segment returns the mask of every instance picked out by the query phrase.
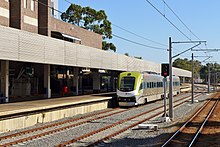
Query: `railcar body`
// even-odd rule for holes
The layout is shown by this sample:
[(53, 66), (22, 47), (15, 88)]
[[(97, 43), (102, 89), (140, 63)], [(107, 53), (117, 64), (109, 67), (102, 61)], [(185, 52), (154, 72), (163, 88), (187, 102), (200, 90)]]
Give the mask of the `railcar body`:
[[(139, 73), (141, 72), (124, 72), (119, 75), (118, 82), (117, 96), (118, 98), (119, 106), (133, 106), (160, 99), (162, 99), (164, 96), (163, 77), (159, 75), (155, 74), (150, 74), (145, 72)], [(173, 95), (176, 95), (180, 93), (180, 81), (178, 77), (173, 76)], [(168, 92), (169, 80), (167, 83), (167, 95), (168, 97)], [(166, 78), (169, 79), (169, 78), (170, 77)]]

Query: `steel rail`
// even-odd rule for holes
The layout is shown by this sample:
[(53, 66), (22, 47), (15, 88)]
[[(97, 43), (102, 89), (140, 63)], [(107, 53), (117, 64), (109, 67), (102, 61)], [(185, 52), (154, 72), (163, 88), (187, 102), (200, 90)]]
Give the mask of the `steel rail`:
[[(51, 124), (40, 127), (27, 130), (12, 134), (7, 135), (0, 137), (0, 141), (6, 139), (19, 136), (26, 134), (35, 132), (41, 130), (52, 127), (62, 125), (66, 123), (68, 123), (80, 120), (81, 119), (85, 119), (85, 118), (94, 116), (102, 114), (113, 111), (118, 109), (120, 108), (116, 108), (116, 109), (107, 110), (93, 114), (86, 115), (78, 118), (75, 118), (67, 120), (64, 121)], [(124, 111), (128, 111), (132, 109), (135, 109), (135, 107), (131, 108), (130, 108)], [(144, 107), (142, 106), (144, 105), (140, 106), (140, 107)], [(185, 98), (184, 96), (182, 99)]]
[(54, 133), (59, 132), (63, 130), (75, 127), (83, 124), (88, 123), (92, 121), (100, 119), (113, 115), (127, 111), (128, 110), (123, 110), (121, 111), (120, 111), (109, 114), (102, 116), (98, 116), (98, 117), (87, 120), (73, 124), (59, 128), (49, 131), (45, 132), (35, 135), (24, 138), (14, 141), (4, 144), (2, 145), (5, 146), (10, 146), (16, 144), (21, 143), (25, 141), (31, 140), (44, 136), (49, 135)]
[(162, 147), (168, 146), (175, 137), (185, 129), (186, 125), (190, 123), (204, 108), (210, 103), (213, 98), (211, 99), (204, 104), (193, 116), (180, 127), (164, 144), (162, 144)]
[(76, 118), (69, 119), (64, 121), (51, 124), (40, 127), (27, 130), (12, 134), (8, 135), (7, 135), (0, 137), (0, 141), (4, 139), (15, 137), (20, 136), (24, 134), (35, 132), (41, 130), (52, 127), (62, 125), (66, 123), (68, 123), (80, 120), (80, 119), (84, 119), (90, 117), (102, 114), (110, 112), (116, 110), (114, 109), (108, 109), (110, 110), (106, 110), (93, 114), (91, 114), (83, 116)]
[[(154, 108), (154, 109), (153, 109), (139, 114), (131, 117), (124, 120), (122, 120), (107, 126), (93, 131), (78, 137), (68, 141), (64, 142), (60, 144), (56, 145), (56, 147), (63, 147), (67, 145), (71, 144), (88, 137), (93, 135), (95, 134), (114, 127), (117, 125), (124, 123), (133, 119), (141, 116), (151, 112), (158, 109), (158, 108)], [(160, 111), (160, 112), (147, 118), (136, 123), (129, 126), (114, 133), (108, 136), (101, 139), (94, 143), (95, 144), (99, 143), (100, 141), (108, 139), (121, 133), (141, 123), (146, 121), (159, 115), (163, 113), (165, 111)], [(176, 107), (186, 102), (188, 102), (188, 99), (184, 101), (174, 106)], [(202, 94), (198, 94), (196, 97), (200, 96)], [(164, 106), (159, 107), (159, 108), (161, 108)], [(186, 96), (189, 97), (191, 96)], [(183, 99), (179, 100), (180, 101)]]
[(189, 143), (189, 147), (190, 147), (194, 144), (196, 139), (197, 139), (199, 134), (200, 134), (206, 123), (210, 117), (213, 113), (213, 112), (217, 105), (219, 101), (219, 97), (210, 111), (206, 118), (200, 127), (196, 134), (193, 138), (190, 144)]
[[(100, 116), (96, 118), (91, 119), (81, 122), (70, 125), (60, 128), (49, 131), (39, 134), (24, 138), (14, 141), (4, 144), (4, 146), (8, 146), (24, 142), (25, 141), (31, 140), (34, 139), (47, 135), (55, 133), (66, 129), (75, 127), (89, 122), (113, 115), (127, 111), (132, 110), (130, 109), (135, 109), (135, 107), (128, 109), (113, 113), (102, 116)], [(71, 122), (88, 117), (89, 116), (84, 116), (79, 118), (75, 118), (72, 120), (66, 120), (68, 121), (58, 123), (58, 124), (56, 123), (49, 125), (33, 129), (27, 130), (22, 132), (14, 133), (16, 134), (11, 134), (11, 137), (10, 135), (4, 136), (0, 139), (1, 140), (13, 137), (21, 136), (21, 135), (37, 131), (42, 130), (46, 128), (52, 127), (64, 124), (66, 122), (66, 123)], [(190, 96), (186, 96), (180, 99), (175, 101), (175, 102), (180, 101)], [(161, 106), (154, 109), (157, 109), (162, 108), (163, 106), (163, 105)], [(146, 105), (144, 105), (140, 107), (144, 107)], [(200, 95), (202, 94), (197, 94)], [(154, 111), (153, 109), (152, 111)]]
[[(164, 111), (162, 111), (158, 112), (158, 113), (147, 118), (131, 125), (120, 130), (116, 132), (105, 137), (98, 140), (93, 143), (89, 144), (88, 147), (92, 147), (100, 143), (105, 140), (107, 140), (115, 136), (116, 136), (121, 133), (125, 132), (125, 131), (138, 125), (139, 124), (140, 124), (146, 121), (162, 114)], [(174, 106), (174, 108), (179, 106), (188, 101), (189, 100), (186, 100)], [(200, 94), (196, 96), (195, 97), (201, 96), (200, 95)]]

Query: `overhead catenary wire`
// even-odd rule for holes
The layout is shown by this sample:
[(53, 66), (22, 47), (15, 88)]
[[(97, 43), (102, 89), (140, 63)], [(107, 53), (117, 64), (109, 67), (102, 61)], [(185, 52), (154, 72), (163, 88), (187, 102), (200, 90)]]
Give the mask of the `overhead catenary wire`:
[(58, 11), (57, 12), (62, 14), (63, 12), (48, 5), (44, 3), (37, 0), (33, 0), (35, 1), (42, 5), (54, 10), (54, 11)]
[[(123, 37), (121, 37), (117, 35), (114, 34), (112, 35), (116, 37), (124, 40), (135, 44), (138, 45), (139, 45), (150, 48), (163, 50), (167, 50), (168, 49), (162, 48), (161, 48), (153, 46), (146, 45), (141, 43), (130, 40)], [(35, 1), (42, 5), (43, 5), (49, 8), (55, 10), (53, 11), (58, 11), (56, 12), (63, 14), (61, 13), (65, 13), (59, 10), (55, 9), (52, 7), (41, 2), (37, 0), (33, 0)], [(64, 0), (67, 2), (73, 4), (67, 0)]]
[[(117, 25), (113, 23), (111, 23), (113, 27), (114, 26), (122, 30), (131, 34), (135, 36), (143, 39), (156, 44), (167, 47), (167, 45), (161, 43), (147, 38), (137, 34), (138, 33), (135, 33), (124, 28), (119, 26), (120, 25)], [(63, 0), (70, 4), (73, 4), (68, 0)]]
[(192, 41), (186, 34), (182, 31), (170, 20), (158, 9), (148, 0), (145, 1), (148, 2), (155, 10), (167, 20), (170, 24), (184, 36), (189, 40)]
[[(175, 16), (185, 27), (193, 36), (199, 40), (201, 40), (196, 34), (192, 32), (192, 31), (183, 21), (175, 12), (165, 1), (166, 0), (162, 0), (162, 1), (166, 6)], [(207, 56), (208, 56), (206, 52), (204, 50), (204, 54)], [(206, 43), (205, 46), (207, 47)]]
[[(145, 1), (148, 2), (150, 5), (152, 7), (162, 16), (177, 30), (190, 41), (192, 42), (192, 39), (189, 37), (182, 31), (168, 18), (157, 8), (148, 0)], [(185, 26), (185, 23), (179, 18), (181, 17), (178, 17), (176, 13), (172, 10), (164, 0), (162, 0), (164, 3), (174, 14), (184, 25), (189, 31), (190, 30), (191, 33), (195, 35), (196, 38), (200, 40), (199, 37), (196, 36), (187, 26), (186, 24)], [(206, 55), (207, 57), (207, 53), (204, 52)], [(195, 46), (195, 43), (194, 44)]]
[(112, 25), (120, 29), (133, 35), (148, 41), (162, 46), (166, 46), (167, 48), (167, 45), (163, 44), (153, 40), (147, 38), (137, 34), (128, 30), (121, 27), (117, 25), (112, 23)]
[(162, 0), (163, 2), (167, 7), (176, 17), (187, 29), (193, 36), (199, 40), (201, 40), (196, 34), (192, 32), (192, 31), (183, 21), (174, 11), (165, 1), (166, 0)]
[[(165, 51), (168, 49), (153, 46), (151, 46), (144, 44), (134, 41), (128, 39), (114, 34), (112, 35), (115, 36), (115, 37), (123, 40), (131, 43), (145, 47), (159, 50), (164, 50)], [(53, 7), (50, 6), (37, 0), (33, 0), (35, 1), (42, 5), (54, 10), (55, 11), (56, 11), (61, 14), (63, 13), (65, 13), (61, 11), (53, 8)], [(73, 4), (67, 0), (64, 1), (68, 1), (66, 2)]]
[[(118, 36), (120, 35), (112, 34), (114, 37), (127, 41), (134, 44), (149, 48), (161, 50), (166, 50), (168, 49), (152, 46), (148, 45), (134, 41), (131, 40), (124, 37)], [(157, 42), (142, 36), (127, 30), (117, 25), (112, 23), (112, 25), (118, 28), (120, 28), (120, 29), (125, 31), (138, 37), (149, 41), (154, 43), (157, 44), (164, 46), (166, 46), (166, 47), (168, 46), (161, 43)], [(74, 4), (68, 0), (63, 0), (70, 4)]]
[(166, 50), (168, 49), (157, 47), (147, 45), (134, 41), (130, 40), (120, 36), (113, 34), (112, 33), (113, 36), (126, 41), (132, 43), (142, 46), (155, 49), (160, 50), (168, 51)]

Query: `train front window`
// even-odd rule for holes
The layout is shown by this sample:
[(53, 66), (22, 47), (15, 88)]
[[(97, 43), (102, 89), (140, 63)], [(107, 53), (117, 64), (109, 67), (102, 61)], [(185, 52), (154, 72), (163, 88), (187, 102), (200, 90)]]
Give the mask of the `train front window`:
[(126, 92), (135, 90), (134, 89), (135, 77), (123, 77), (121, 80), (120, 86), (120, 90)]

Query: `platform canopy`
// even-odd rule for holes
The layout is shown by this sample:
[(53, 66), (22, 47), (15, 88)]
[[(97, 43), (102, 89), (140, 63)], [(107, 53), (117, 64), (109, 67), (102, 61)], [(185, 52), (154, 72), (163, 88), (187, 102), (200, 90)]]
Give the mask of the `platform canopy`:
[[(46, 64), (61, 65), (79, 67), (92, 68), (109, 70), (124, 71), (149, 71), (153, 72), (160, 73), (161, 68), (159, 63), (155, 63), (153, 62), (126, 56), (124, 55), (106, 51), (74, 43), (54, 38), (28, 32), (20, 30), (2, 26), (0, 26), (0, 60), (5, 60), (39, 63)], [(173, 68), (173, 73), (178, 76), (187, 77), (191, 77), (191, 72), (177, 68)]]

